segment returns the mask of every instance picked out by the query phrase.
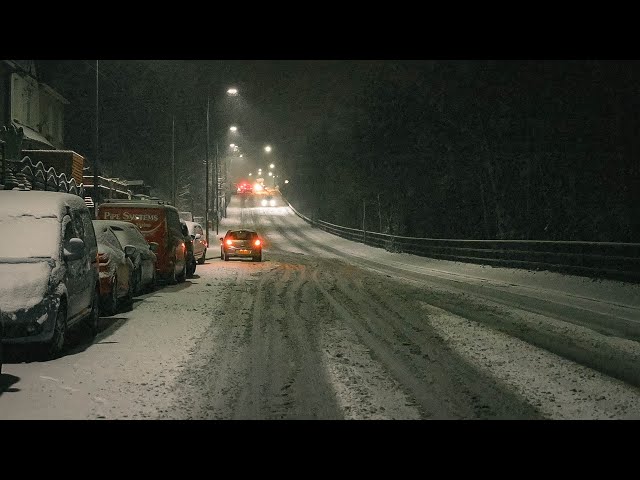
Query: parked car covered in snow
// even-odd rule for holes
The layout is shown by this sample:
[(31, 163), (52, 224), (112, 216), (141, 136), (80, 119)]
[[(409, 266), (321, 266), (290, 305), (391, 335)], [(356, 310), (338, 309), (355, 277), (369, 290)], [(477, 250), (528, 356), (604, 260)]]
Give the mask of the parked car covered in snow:
[(200, 223), (185, 221), (189, 233), (193, 241), (194, 256), (198, 264), (204, 264), (206, 256), (207, 244), (204, 231)]
[(156, 285), (156, 268), (157, 258), (154, 251), (159, 245), (154, 242), (147, 242), (138, 227), (134, 224), (130, 222), (105, 220), (94, 220), (94, 225), (107, 225), (113, 232), (122, 246), (126, 249), (127, 246), (133, 246), (135, 249), (129, 257), (133, 263), (134, 267), (133, 277), (134, 289), (134, 295), (152, 291)]
[(97, 331), (99, 314), (99, 281), (96, 238), (90, 214), (83, 199), (75, 195), (57, 192), (12, 190), (0, 192), (0, 303), (1, 319), (3, 326), (3, 342), (15, 344), (44, 344), (46, 356), (55, 357), (62, 351), (69, 328), (78, 325), (82, 321), (87, 323), (94, 335)]
[(184, 237), (184, 241), (186, 250), (185, 254), (186, 264), (186, 274), (187, 278), (191, 278), (194, 274), (196, 269), (196, 259), (194, 253), (194, 244), (193, 237), (189, 234), (189, 230), (187, 226), (186, 221), (180, 219), (181, 226), (181, 230)]
[(133, 278), (134, 266), (131, 259), (136, 249), (131, 246), (123, 247), (108, 224), (95, 220), (93, 221), (97, 239), (100, 283), (100, 300), (101, 310), (108, 315), (114, 315), (120, 307), (130, 308), (133, 302), (134, 288)]

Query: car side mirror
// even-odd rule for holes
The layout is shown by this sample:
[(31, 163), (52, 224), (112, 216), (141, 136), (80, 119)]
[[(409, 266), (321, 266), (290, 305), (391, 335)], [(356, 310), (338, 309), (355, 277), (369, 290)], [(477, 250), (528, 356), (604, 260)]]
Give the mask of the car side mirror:
[(198, 240), (198, 239), (202, 238), (202, 235), (198, 233), (196, 235), (195, 233), (194, 239)]
[(135, 246), (131, 245), (128, 245), (124, 247), (125, 256), (130, 257), (134, 256), (137, 250)]
[(77, 260), (81, 258), (85, 255), (85, 244), (83, 240), (79, 238), (71, 238), (67, 243), (64, 248), (64, 256), (65, 260), (70, 261)]
[(154, 242), (149, 242), (149, 247), (152, 252), (156, 253), (158, 249), (159, 245), (158, 243)]

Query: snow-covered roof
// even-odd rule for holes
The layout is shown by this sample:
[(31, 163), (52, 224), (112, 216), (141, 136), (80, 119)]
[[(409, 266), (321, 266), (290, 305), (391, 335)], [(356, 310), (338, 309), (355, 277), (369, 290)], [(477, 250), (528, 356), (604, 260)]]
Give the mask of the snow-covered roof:
[(32, 216), (36, 218), (54, 217), (61, 221), (65, 214), (67, 206), (71, 208), (87, 208), (83, 199), (76, 195), (60, 192), (34, 191), (8, 190), (10, 191), (0, 191), (0, 218), (7, 217)]

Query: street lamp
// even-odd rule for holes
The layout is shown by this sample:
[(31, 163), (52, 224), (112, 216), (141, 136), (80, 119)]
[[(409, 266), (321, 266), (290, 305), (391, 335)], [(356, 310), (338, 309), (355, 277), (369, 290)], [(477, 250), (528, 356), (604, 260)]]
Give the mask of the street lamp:
[(272, 163), (271, 163), (269, 167), (271, 169), (273, 169), (275, 165)]
[[(208, 222), (210, 206), (209, 191), (210, 174), (209, 171), (209, 160), (210, 126), (209, 128), (210, 120), (210, 102), (209, 93), (207, 90), (207, 114), (206, 118), (207, 122), (206, 139), (206, 185), (205, 214), (206, 236), (207, 244), (209, 244), (209, 227)], [(218, 234), (219, 198), (218, 185), (219, 181), (218, 152), (218, 144), (216, 141), (216, 150), (214, 166), (215, 175), (214, 190), (214, 196), (216, 204), (215, 212), (216, 220), (216, 235)], [(231, 87), (225, 92), (230, 96), (237, 96), (238, 92), (237, 88)], [(237, 128), (231, 126), (230, 130), (236, 132)]]
[(237, 128), (236, 126), (232, 126), (228, 129), (232, 132), (236, 133), (237, 132)]
[(268, 145), (264, 147), (264, 150), (268, 153), (270, 153), (272, 149), (271, 146)]

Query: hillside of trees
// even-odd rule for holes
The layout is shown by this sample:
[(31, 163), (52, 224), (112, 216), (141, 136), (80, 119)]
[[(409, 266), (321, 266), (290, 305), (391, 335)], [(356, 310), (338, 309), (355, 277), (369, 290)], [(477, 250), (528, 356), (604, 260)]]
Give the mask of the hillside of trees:
[(337, 224), (359, 228), (366, 208), (366, 230), (409, 236), (440, 238), (564, 240), (640, 242), (640, 171), (639, 142), (640, 64), (636, 62), (584, 61), (425, 61), (389, 63), (371, 75), (363, 92), (350, 97), (319, 120), (307, 136), (303, 154), (297, 162), (295, 180), (285, 187), (285, 195), (303, 213)]

